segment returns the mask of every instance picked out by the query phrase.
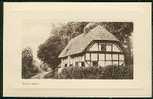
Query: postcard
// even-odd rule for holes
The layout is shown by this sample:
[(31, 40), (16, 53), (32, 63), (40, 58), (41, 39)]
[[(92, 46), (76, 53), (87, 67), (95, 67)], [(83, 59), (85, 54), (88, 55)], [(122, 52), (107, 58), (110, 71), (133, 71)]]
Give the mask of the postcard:
[(4, 30), (3, 65), (4, 91), (3, 89), (4, 96), (35, 97), (108, 97), (151, 97), (151, 77), (152, 72), (151, 45), (151, 3), (54, 3), (13, 3), (9, 3), (4, 3)]

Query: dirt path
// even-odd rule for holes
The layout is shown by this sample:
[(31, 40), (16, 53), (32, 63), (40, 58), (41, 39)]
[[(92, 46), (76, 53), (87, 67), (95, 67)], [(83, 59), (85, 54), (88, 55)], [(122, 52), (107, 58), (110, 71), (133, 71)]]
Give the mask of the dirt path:
[(36, 75), (30, 78), (33, 79), (40, 79), (44, 78), (45, 75), (49, 73), (50, 72), (47, 72), (43, 71), (43, 72)]

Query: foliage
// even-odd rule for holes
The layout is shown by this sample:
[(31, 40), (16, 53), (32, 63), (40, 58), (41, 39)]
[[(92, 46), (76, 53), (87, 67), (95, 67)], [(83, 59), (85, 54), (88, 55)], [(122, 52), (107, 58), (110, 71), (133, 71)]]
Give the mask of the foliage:
[(39, 47), (38, 54), (37, 55), (39, 59), (43, 61), (43, 62), (48, 64), (53, 69), (57, 68), (55, 67), (60, 63), (60, 59), (59, 61), (58, 56), (61, 51), (64, 47), (64, 45), (63, 45), (61, 40), (58, 36), (54, 36), (50, 38), (45, 42), (45, 43), (40, 45)]
[(95, 66), (87, 67), (77, 67), (79, 66), (71, 67), (67, 67), (63, 68), (61, 72), (58, 77), (60, 78), (58, 79), (131, 79), (132, 77), (133, 76), (129, 73), (131, 72), (129, 68), (126, 66), (115, 66), (109, 65), (111, 66), (101, 67), (93, 67)]
[(47, 65), (49, 64), (43, 63), (40, 65), (40, 68), (41, 70), (46, 72), (51, 71), (51, 68)]
[(33, 59), (32, 51), (31, 48), (27, 47), (28, 48), (23, 49), (22, 54), (22, 78), (26, 79), (31, 77), (38, 73), (40, 71), (38, 69), (33, 63), (34, 60)]

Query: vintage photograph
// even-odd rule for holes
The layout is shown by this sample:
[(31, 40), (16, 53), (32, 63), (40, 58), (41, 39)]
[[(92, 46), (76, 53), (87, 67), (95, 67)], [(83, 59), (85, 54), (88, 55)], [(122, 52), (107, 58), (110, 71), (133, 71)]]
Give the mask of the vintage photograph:
[[(26, 31), (22, 38), (23, 42), (22, 43), (23, 48), (22, 49), (22, 79), (133, 79), (133, 45), (132, 38), (134, 27), (133, 22), (92, 22), (88, 21), (70, 22), (72, 21), (66, 22), (47, 22), (49, 23), (41, 22), (36, 22), (32, 21), (30, 22), (26, 22), (24, 26)], [(35, 34), (37, 35), (30, 35)]]

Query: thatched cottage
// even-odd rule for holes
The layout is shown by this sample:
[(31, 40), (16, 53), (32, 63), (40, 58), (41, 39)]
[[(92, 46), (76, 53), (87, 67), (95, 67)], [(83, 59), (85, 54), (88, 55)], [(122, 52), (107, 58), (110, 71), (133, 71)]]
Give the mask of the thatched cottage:
[(118, 39), (111, 33), (108, 31), (103, 27), (99, 25), (97, 26), (86, 33), (82, 33), (82, 34), (70, 40), (68, 44), (63, 50), (60, 54), (59, 57), (61, 59), (61, 63), (60, 65), (62, 69), (62, 67), (75, 66), (82, 66), (86, 67), (91, 66), (101, 66), (103, 67), (109, 65), (121, 65), (125, 63), (124, 61), (125, 57), (120, 43)]

